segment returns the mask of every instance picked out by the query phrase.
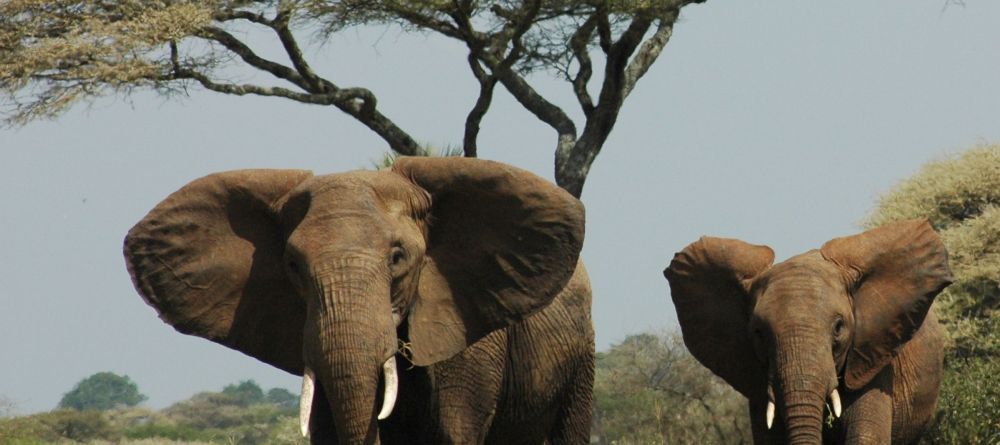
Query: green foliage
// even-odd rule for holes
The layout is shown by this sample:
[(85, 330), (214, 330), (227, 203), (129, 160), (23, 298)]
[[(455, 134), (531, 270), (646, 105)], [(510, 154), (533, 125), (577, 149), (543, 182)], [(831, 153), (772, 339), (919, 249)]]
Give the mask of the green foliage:
[(957, 445), (1000, 444), (1000, 382), (997, 378), (1000, 373), (1000, 360), (982, 358), (954, 359), (948, 366), (948, 371), (942, 384), (937, 416), (934, 423), (925, 435), (921, 444)]
[(879, 199), (879, 205), (864, 223), (869, 227), (906, 219), (927, 218), (939, 233), (948, 250), (955, 282), (938, 297), (935, 307), (950, 339), (936, 419), (921, 443), (930, 444), (1000, 444), (1000, 384), (995, 376), (1000, 372), (1000, 144), (974, 148), (958, 155), (926, 164), (917, 174), (903, 181)]
[(59, 408), (64, 408), (82, 410), (107, 410), (127, 406), (134, 406), (146, 400), (146, 396), (140, 393), (136, 384), (127, 376), (122, 376), (109, 372), (101, 372), (92, 375), (82, 380), (70, 391), (64, 395), (58, 405)]
[(240, 406), (248, 406), (252, 404), (260, 403), (264, 401), (264, 392), (257, 383), (252, 380), (246, 380), (236, 384), (231, 384), (224, 387), (222, 394), (232, 397), (235, 403)]
[(195, 395), (188, 400), (179, 402), (167, 408), (163, 412), (168, 418), (179, 424), (186, 425), (199, 430), (213, 428), (226, 428), (238, 425), (243, 421), (242, 416), (245, 411), (234, 397), (221, 393), (203, 392)]
[[(169, 407), (142, 422), (125, 427), (124, 436), (131, 439), (145, 439), (160, 438), (181, 441), (200, 441), (217, 443), (262, 444), (306, 444), (298, 433), (297, 412), (298, 396), (280, 388), (273, 388), (265, 393), (252, 379), (227, 386), (220, 392), (202, 392)], [(293, 425), (294, 435), (288, 434), (288, 425)]]
[(297, 395), (280, 388), (272, 388), (265, 393), (254, 381), (248, 380), (226, 386), (221, 392), (203, 392), (158, 412), (143, 408), (121, 408), (103, 411), (62, 409), (34, 415), (0, 420), (0, 445), (66, 445), (70, 443), (86, 443), (92, 445), (183, 445), (231, 444), (254, 445), (272, 444), (279, 445), (305, 445), (309, 442), (300, 436), (298, 429)]
[(602, 444), (663, 444), (686, 443), (721, 444), (751, 442), (745, 399), (700, 364), (687, 352), (678, 334), (660, 334), (644, 333), (627, 337), (624, 341), (597, 355), (594, 395), (595, 405), (594, 433)]
[(961, 357), (980, 356), (1000, 356), (1000, 240), (1000, 144), (974, 148), (959, 155), (926, 164), (918, 173), (900, 183), (880, 198), (877, 208), (865, 221), (866, 226), (873, 227), (895, 221), (917, 218), (927, 218), (938, 231), (948, 249), (955, 282), (938, 297), (937, 311), (949, 334), (952, 355)]
[(42, 415), (42, 422), (60, 437), (79, 442), (83, 442), (96, 439), (109, 440), (116, 439), (118, 435), (112, 428), (110, 423), (99, 411), (93, 410), (79, 411), (71, 409), (60, 409)]
[(294, 410), (298, 408), (299, 398), (298, 396), (283, 388), (272, 388), (267, 393), (264, 399), (265, 402), (279, 407), (285, 409), (289, 409)]
[(55, 411), (17, 418), (0, 420), (0, 443), (37, 444), (55, 443), (67, 441), (82, 442), (96, 440), (117, 440), (120, 436), (101, 412), (93, 410), (81, 411), (69, 409), (60, 409)]

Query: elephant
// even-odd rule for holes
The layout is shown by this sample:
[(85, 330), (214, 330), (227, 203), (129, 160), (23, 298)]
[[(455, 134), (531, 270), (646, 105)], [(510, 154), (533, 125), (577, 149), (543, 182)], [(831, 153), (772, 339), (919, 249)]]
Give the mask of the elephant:
[(726, 238), (702, 237), (676, 254), (665, 271), (685, 344), (696, 359), (747, 398), (754, 443), (826, 444), (908, 444), (916, 442), (933, 417), (942, 377), (943, 334), (931, 307), (936, 296), (952, 282), (946, 248), (927, 220), (909, 220), (881, 226), (855, 235), (832, 239), (822, 246), (773, 265), (774, 253), (769, 247)]
[(595, 351), (589, 278), (579, 257), (584, 237), (585, 211), (581, 202), (555, 185), (531, 173), (502, 163), (476, 159), (400, 157), (390, 169), (315, 175), (306, 170), (240, 170), (212, 174), (193, 181), (166, 198), (128, 232), (123, 245), (127, 267), (138, 293), (177, 331), (211, 340), (303, 378), (300, 414), (301, 429), (313, 444), (473, 443), (538, 444), (587, 443), (591, 422)]

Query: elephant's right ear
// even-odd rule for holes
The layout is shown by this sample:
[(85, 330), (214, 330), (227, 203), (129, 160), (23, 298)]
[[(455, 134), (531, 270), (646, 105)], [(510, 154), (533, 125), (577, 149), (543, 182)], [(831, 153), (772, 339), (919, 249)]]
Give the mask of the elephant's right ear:
[(774, 259), (774, 253), (769, 247), (750, 244), (734, 239), (703, 237), (675, 255), (664, 274), (668, 281), (685, 343), (692, 354), (704, 365), (748, 398), (761, 387), (766, 377), (766, 370), (753, 364), (758, 362), (748, 332), (750, 307), (749, 284), (753, 278), (770, 267)]
[(519, 168), (485, 160), (468, 158), (399, 158), (392, 169), (427, 192), (431, 198), (427, 250), (418, 285), (419, 296), (409, 316), (409, 333), (413, 363), (423, 366), (450, 358), (489, 333), (522, 320), (547, 306), (564, 288), (576, 270), (584, 238), (585, 212), (581, 202), (554, 184)]
[(215, 174), (193, 181), (165, 199), (128, 232), (124, 242), (126, 264), (135, 286), (146, 302), (157, 310), (161, 319), (182, 333), (199, 336), (235, 349), (294, 374), (302, 374), (302, 327), (305, 316), (304, 304), (297, 298), (285, 273), (282, 261), (285, 239), (277, 214), (289, 191), (311, 176), (311, 172), (302, 170), (243, 170)]

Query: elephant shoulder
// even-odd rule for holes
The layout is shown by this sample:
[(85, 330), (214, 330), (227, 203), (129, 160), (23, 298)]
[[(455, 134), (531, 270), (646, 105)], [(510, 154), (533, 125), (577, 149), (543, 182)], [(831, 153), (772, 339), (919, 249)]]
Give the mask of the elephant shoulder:
[(576, 269), (567, 284), (555, 299), (553, 305), (558, 304), (562, 306), (572, 315), (579, 317), (585, 317), (586, 321), (590, 321), (592, 298), (592, 292), (591, 285), (588, 274), (582, 261), (578, 261)]

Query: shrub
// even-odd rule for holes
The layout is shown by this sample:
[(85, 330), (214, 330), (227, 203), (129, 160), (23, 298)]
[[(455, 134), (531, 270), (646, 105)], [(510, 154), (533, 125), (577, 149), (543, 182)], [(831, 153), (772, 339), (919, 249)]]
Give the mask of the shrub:
[(1000, 239), (1000, 144), (975, 148), (956, 156), (928, 163), (915, 175), (902, 181), (880, 198), (877, 207), (864, 223), (868, 228), (906, 219), (927, 218), (939, 233), (948, 250), (955, 282), (938, 297), (935, 307), (949, 335), (950, 355), (961, 357), (1000, 355)]
[(598, 353), (595, 380), (595, 416), (594, 433), (602, 444), (660, 444), (693, 443), (710, 444), (751, 443), (745, 399), (725, 383), (696, 361), (684, 347), (679, 334), (658, 334), (645, 333), (627, 337), (622, 343), (613, 346), (606, 352)]
[(930, 444), (1000, 444), (1000, 384), (995, 377), (1000, 371), (1000, 145), (975, 147), (959, 155), (926, 164), (918, 173), (900, 183), (880, 198), (878, 206), (864, 223), (870, 227), (904, 219), (927, 218), (939, 233), (948, 250), (955, 282), (941, 293), (934, 306), (947, 332), (949, 341), (937, 415), (921, 443)]
[(1000, 359), (977, 358), (950, 360), (942, 386), (936, 419), (923, 438), (922, 444), (957, 445), (1000, 444), (1000, 380), (996, 379), (1000, 372)]
[(236, 384), (227, 385), (222, 391), (222, 394), (232, 397), (233, 403), (242, 406), (248, 406), (254, 404), (260, 403), (264, 401), (264, 392), (257, 383), (252, 380), (246, 380)]
[(92, 375), (78, 382), (73, 389), (66, 393), (58, 404), (58, 408), (65, 408), (81, 410), (93, 409), (100, 410), (107, 410), (121, 407), (134, 406), (146, 400), (146, 396), (140, 393), (136, 384), (127, 376), (122, 376), (109, 372), (101, 372)]

